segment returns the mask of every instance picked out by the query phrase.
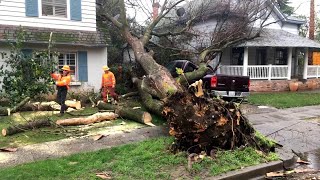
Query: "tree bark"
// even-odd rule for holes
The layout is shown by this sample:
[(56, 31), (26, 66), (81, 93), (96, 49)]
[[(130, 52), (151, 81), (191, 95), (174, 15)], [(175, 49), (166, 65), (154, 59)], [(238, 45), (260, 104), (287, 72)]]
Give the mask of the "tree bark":
[(23, 106), (28, 102), (30, 101), (30, 97), (26, 97), (26, 98), (11, 109), (8, 107), (0, 107), (0, 115), (3, 115), (8, 116), (12, 113), (14, 113), (18, 111)]
[(56, 121), (56, 124), (66, 126), (83, 125), (85, 125), (90, 124), (107, 120), (113, 120), (117, 118), (118, 116), (117, 114), (110, 112), (106, 112), (102, 113), (97, 113), (93, 115), (86, 117), (74, 118), (59, 120)]
[(79, 101), (66, 100), (65, 103), (67, 106), (74, 108), (78, 110), (81, 109), (81, 102)]
[(121, 117), (126, 119), (131, 120), (148, 125), (153, 126), (152, 121), (152, 117), (150, 114), (150, 113), (137, 109), (128, 108), (120, 107), (115, 106), (108, 103), (107, 103), (100, 101), (97, 106), (99, 108), (97, 109), (110, 110), (115, 110), (116, 113)]
[(28, 103), (21, 107), (20, 110), (23, 111), (49, 111), (60, 110), (60, 105), (57, 103), (53, 101), (49, 101), (51, 102), (40, 102)]
[(11, 135), (22, 132), (29, 130), (38, 128), (42, 127), (46, 127), (51, 126), (51, 121), (47, 120), (38, 120), (36, 121), (32, 121), (25, 124), (20, 124), (16, 126), (11, 126), (7, 128), (2, 129), (2, 135), (4, 136)]

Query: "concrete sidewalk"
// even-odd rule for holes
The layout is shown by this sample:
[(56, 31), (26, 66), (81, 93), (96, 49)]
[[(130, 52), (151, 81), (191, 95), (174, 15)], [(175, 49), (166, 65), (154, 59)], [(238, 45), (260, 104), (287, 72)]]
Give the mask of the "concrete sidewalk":
[(269, 109), (269, 112), (264, 109), (264, 113), (259, 113), (259, 110), (254, 113), (248, 114), (246, 115), (255, 128), (263, 134), (271, 138), (276, 140), (280, 144), (281, 144), (288, 149), (292, 149), (296, 152), (306, 152), (314, 150), (320, 148), (320, 140), (319, 136), (320, 132), (320, 123), (316, 120), (311, 120), (320, 117), (320, 105), (317, 106), (309, 106), (293, 108), (283, 109)]
[(13, 166), (30, 162), (66, 156), (73, 154), (84, 152), (94, 151), (113, 147), (128, 143), (141, 141), (156, 137), (168, 135), (168, 127), (147, 127), (145, 128), (137, 129), (130, 132), (124, 132), (107, 136), (100, 139), (96, 141), (94, 141), (93, 137), (76, 138), (70, 139), (66, 139), (55, 141), (19, 147), (17, 151), (12, 153), (8, 152), (0, 152), (0, 168)]

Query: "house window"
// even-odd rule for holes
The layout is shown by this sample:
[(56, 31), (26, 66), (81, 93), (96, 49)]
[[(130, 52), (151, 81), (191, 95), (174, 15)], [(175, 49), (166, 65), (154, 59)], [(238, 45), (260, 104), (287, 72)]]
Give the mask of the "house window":
[(243, 64), (244, 48), (240, 47), (241, 48), (233, 48), (232, 51), (232, 60), (231, 65), (243, 65)]
[(69, 65), (71, 70), (71, 74), (70, 72), (72, 79), (72, 81), (74, 81), (78, 79), (77, 76), (77, 58), (76, 53), (60, 53), (60, 55), (58, 57), (58, 67), (60, 70), (63, 66), (64, 65)]
[(42, 0), (42, 15), (45, 16), (63, 17), (67, 18), (67, 4), (66, 0)]
[(284, 48), (276, 48), (275, 57), (275, 65), (286, 65), (287, 63), (287, 50)]

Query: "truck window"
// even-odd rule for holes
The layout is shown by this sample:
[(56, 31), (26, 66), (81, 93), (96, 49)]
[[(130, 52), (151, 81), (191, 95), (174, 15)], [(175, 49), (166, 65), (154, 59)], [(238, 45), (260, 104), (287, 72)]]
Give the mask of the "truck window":
[(194, 64), (190, 63), (188, 63), (184, 70), (184, 72), (191, 72), (197, 69), (197, 68)]
[(178, 75), (176, 72), (176, 68), (182, 68), (182, 67), (184, 63), (184, 62), (177, 61), (173, 61), (169, 63), (166, 65), (166, 67), (172, 75), (173, 77), (177, 77)]

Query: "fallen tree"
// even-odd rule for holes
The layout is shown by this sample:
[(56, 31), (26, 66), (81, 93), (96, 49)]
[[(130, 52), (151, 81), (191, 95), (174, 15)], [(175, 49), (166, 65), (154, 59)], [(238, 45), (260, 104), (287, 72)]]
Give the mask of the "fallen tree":
[[(260, 21), (261, 16), (269, 18), (272, 11), (264, 11), (260, 8), (269, 8), (268, 5), (264, 6), (258, 1), (243, 1), (241, 5), (235, 6), (232, 0), (214, 1), (192, 1), (184, 7), (191, 8), (186, 10), (177, 11), (177, 20), (171, 24), (167, 23), (166, 15), (171, 16), (178, 5), (185, 0), (165, 1), (161, 6), (158, 16), (154, 16), (145, 29), (141, 30), (141, 25), (136, 30), (133, 23), (129, 25), (124, 0), (98, 1), (98, 18), (102, 23), (110, 22), (107, 26), (114, 26), (134, 52), (135, 60), (140, 66), (136, 72), (136, 77), (132, 78), (133, 82), (137, 86), (141, 100), (148, 111), (166, 117), (170, 127), (170, 132), (176, 139), (177, 149), (190, 150), (197, 152), (203, 150), (208, 153), (214, 148), (222, 148), (231, 149), (242, 146), (256, 146), (254, 135), (254, 130), (233, 103), (224, 102), (204, 96), (200, 93), (196, 94), (185, 87), (188, 83), (202, 78), (209, 69), (207, 64), (214, 59), (216, 66), (212, 68), (217, 71), (221, 61), (222, 52), (227, 47), (258, 37), (264, 26), (266, 20)], [(177, 79), (173, 78), (168, 70), (155, 61), (153, 47), (171, 50), (171, 57), (174, 53), (183, 57), (196, 58), (199, 68), (192, 72), (182, 72)], [(196, 23), (212, 17), (216, 18), (215, 25), (210, 31), (200, 31), (201, 27), (193, 28)], [(261, 23), (254, 32), (252, 24)], [(138, 6), (132, 2), (133, 7)]]
[(51, 121), (49, 120), (34, 120), (36, 121), (31, 121), (25, 124), (21, 124), (2, 129), (2, 135), (5, 136), (11, 135), (22, 132), (33, 129), (37, 129), (38, 128), (51, 126)]
[(107, 120), (113, 120), (117, 118), (118, 116), (117, 114), (110, 112), (106, 112), (102, 113), (97, 113), (87, 117), (72, 118), (68, 119), (57, 120), (56, 123), (57, 125), (68, 126), (81, 125), (85, 125), (99, 122)]

